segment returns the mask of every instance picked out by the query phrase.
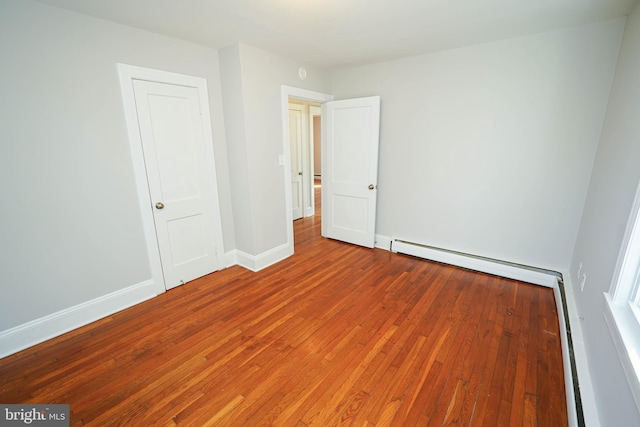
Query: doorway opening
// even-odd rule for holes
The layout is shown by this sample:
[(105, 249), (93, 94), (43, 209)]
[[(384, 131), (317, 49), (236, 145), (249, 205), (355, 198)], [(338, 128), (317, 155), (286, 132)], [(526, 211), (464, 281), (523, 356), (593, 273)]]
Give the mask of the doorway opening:
[[(287, 245), (292, 255), (294, 251), (294, 224), (295, 218), (312, 221), (317, 224), (321, 220), (322, 180), (322, 151), (321, 147), (322, 111), (321, 105), (334, 99), (332, 95), (282, 85), (283, 152), (284, 179), (287, 222)], [(306, 138), (307, 143), (298, 145), (292, 137), (292, 133), (297, 133)], [(303, 105), (300, 107), (289, 108), (293, 104)], [(311, 144), (316, 138), (318, 142), (317, 146)], [(298, 113), (295, 108), (303, 111)]]
[(322, 173), (321, 142), (321, 104), (293, 98), (289, 98), (288, 109), (289, 121), (290, 163), (292, 198), (292, 220), (313, 216), (316, 212), (314, 193), (314, 184), (315, 180), (321, 181)]
[[(288, 103), (289, 121), (289, 128), (292, 210), (291, 214), (293, 221), (309, 222), (310, 228), (300, 224), (294, 225), (294, 244), (300, 240), (299, 234), (309, 234), (310, 230), (315, 230), (319, 235), (321, 216), (322, 164), (322, 111), (320, 103), (289, 97)], [(299, 231), (302, 229), (309, 230), (304, 232)]]

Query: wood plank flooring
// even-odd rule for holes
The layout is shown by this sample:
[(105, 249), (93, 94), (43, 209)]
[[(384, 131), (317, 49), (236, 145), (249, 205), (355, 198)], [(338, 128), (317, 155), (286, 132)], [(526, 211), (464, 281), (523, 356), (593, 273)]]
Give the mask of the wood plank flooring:
[(52, 340), (0, 360), (0, 403), (70, 403), (73, 426), (210, 426), (347, 426), (567, 426), (567, 419), (558, 323), (552, 290), (387, 252), (362, 248), (319, 237), (319, 216), (295, 221), (296, 255), (256, 274), (236, 266), (198, 279), (136, 306)]

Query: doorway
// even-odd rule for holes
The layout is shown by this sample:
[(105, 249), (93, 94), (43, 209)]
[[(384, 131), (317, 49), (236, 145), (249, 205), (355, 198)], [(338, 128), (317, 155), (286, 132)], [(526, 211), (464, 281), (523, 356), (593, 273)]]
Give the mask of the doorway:
[(291, 147), (289, 123), (289, 102), (291, 98), (322, 104), (323, 127), (322, 168), (322, 196), (324, 216), (321, 226), (322, 236), (372, 248), (375, 246), (375, 235), (377, 196), (377, 180), (380, 110), (380, 96), (374, 96), (332, 102), (334, 96), (286, 86), (282, 86), (281, 96), (284, 153), (281, 157), (281, 165), (285, 167), (284, 173), (285, 193), (285, 205), (287, 220), (287, 237), (286, 250), (289, 256), (294, 253), (292, 186), (291, 173)]
[(320, 185), (322, 172), (321, 140), (322, 124), (320, 104), (294, 98), (289, 98), (289, 128), (292, 205), (292, 220), (296, 220), (313, 216), (318, 212), (319, 206), (316, 206), (314, 191)]
[(154, 288), (159, 293), (224, 267), (222, 232), (215, 168), (206, 80), (201, 78), (122, 64), (118, 65), (132, 156)]
[[(287, 227), (287, 250), (290, 254), (294, 254), (294, 233), (293, 204), (291, 166), (291, 147), (290, 134), (289, 111), (289, 103), (290, 99), (302, 101), (318, 106), (318, 111), (320, 110), (319, 106), (328, 101), (333, 101), (333, 95), (287, 86), (281, 86), (281, 100), (283, 143), (283, 152), (281, 164), (284, 168), (285, 204)], [(319, 206), (316, 207), (315, 197), (312, 198), (315, 210), (315, 216), (319, 216)], [(315, 179), (311, 179), (311, 189), (315, 189), (314, 184)]]

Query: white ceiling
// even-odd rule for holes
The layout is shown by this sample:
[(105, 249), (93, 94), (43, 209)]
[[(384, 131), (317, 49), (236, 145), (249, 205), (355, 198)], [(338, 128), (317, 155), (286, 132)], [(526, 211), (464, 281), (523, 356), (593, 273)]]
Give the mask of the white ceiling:
[(45, 3), (104, 19), (216, 48), (220, 48), (236, 42), (241, 42), (301, 61), (301, 64), (320, 66), (329, 69), (358, 65), (539, 32), (622, 16), (629, 13), (636, 0), (38, 0)]

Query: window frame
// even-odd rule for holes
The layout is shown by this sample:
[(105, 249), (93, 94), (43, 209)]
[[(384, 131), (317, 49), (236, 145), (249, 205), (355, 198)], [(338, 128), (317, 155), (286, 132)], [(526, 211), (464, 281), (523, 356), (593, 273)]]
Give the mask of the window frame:
[(625, 232), (609, 292), (604, 292), (605, 302), (605, 309), (604, 316), (612, 337), (637, 407), (640, 411), (640, 250), (640, 184), (637, 189)]

